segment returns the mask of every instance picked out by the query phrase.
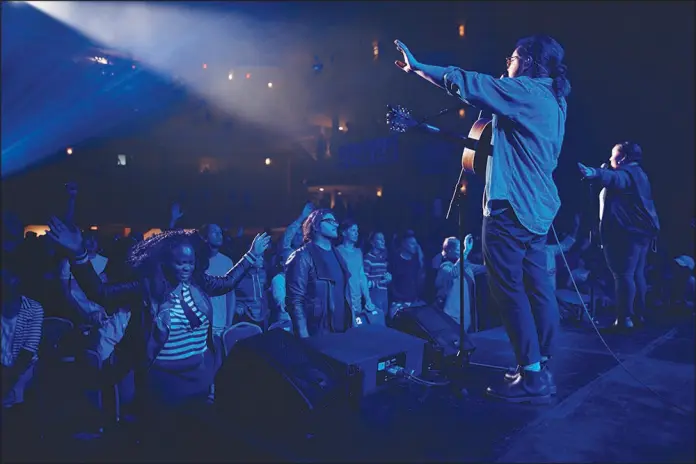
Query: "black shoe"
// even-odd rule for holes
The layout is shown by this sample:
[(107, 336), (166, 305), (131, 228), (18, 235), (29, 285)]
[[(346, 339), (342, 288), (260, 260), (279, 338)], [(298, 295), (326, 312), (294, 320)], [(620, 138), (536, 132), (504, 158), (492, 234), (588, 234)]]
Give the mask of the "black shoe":
[[(541, 367), (542, 367), (541, 371), (543, 375), (543, 379), (549, 388), (549, 392), (552, 396), (557, 394), (557, 387), (554, 381), (553, 376), (545, 362), (541, 362)], [(504, 377), (504, 382), (511, 382), (517, 379), (521, 374), (522, 369), (521, 366), (517, 366), (517, 367), (513, 369), (509, 369), (506, 373)]]
[(509, 402), (516, 403), (522, 403), (527, 402), (535, 404), (548, 404), (552, 398), (547, 384), (544, 379), (546, 375), (541, 371), (538, 372), (522, 370), (520, 374), (514, 380), (504, 381), (497, 387), (488, 387), (486, 392), (489, 396)]

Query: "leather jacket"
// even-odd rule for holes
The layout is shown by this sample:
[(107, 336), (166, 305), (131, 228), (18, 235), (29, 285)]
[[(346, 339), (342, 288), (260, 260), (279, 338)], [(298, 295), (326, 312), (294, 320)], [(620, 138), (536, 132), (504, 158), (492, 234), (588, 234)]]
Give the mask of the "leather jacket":
[(600, 232), (603, 242), (615, 240), (624, 240), (629, 236), (641, 236), (651, 239), (657, 236), (660, 229), (660, 225), (654, 202), (652, 198), (651, 186), (647, 175), (639, 163), (633, 162), (614, 169), (598, 169), (597, 172), (599, 181), (605, 189), (600, 194), (600, 201), (603, 201), (603, 212), (600, 224)]
[[(71, 270), (78, 284), (90, 300), (104, 307), (107, 313), (111, 314), (119, 308), (128, 308), (131, 312), (131, 318), (122, 342), (117, 347), (118, 353), (117, 362), (111, 371), (105, 374), (103, 380), (108, 383), (115, 383), (132, 369), (136, 370), (136, 375), (146, 372), (151, 367), (168, 338), (171, 325), (170, 305), (168, 301), (158, 302), (151, 291), (154, 285), (150, 277), (123, 283), (111, 284), (102, 282), (90, 263), (87, 261), (83, 263), (72, 263)], [(221, 349), (215, 346), (213, 339), (213, 308), (209, 297), (223, 295), (233, 290), (251, 267), (253, 259), (245, 255), (224, 277), (216, 277), (205, 274), (201, 282), (191, 284), (191, 293), (196, 306), (210, 321), (207, 344), (219, 361), (222, 357)]]
[(348, 283), (350, 276), (346, 263), (336, 250), (332, 249), (344, 273), (345, 297), (343, 302), (335, 302), (333, 295), (334, 282), (326, 278), (320, 277), (317, 268), (315, 257), (320, 252), (315, 244), (309, 242), (298, 249), (288, 258), (286, 276), (286, 309), (292, 320), (295, 335), (305, 338), (327, 332), (326, 319), (337, 310), (343, 310), (346, 314), (345, 318), (349, 327), (353, 325), (353, 319), (350, 304), (349, 287)]

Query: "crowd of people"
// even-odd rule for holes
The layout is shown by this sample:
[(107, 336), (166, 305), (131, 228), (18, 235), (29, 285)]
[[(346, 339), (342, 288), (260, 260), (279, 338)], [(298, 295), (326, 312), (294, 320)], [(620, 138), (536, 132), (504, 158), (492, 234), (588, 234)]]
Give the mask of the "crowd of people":
[[(47, 409), (30, 406), (50, 390), (32, 374), (45, 363), (72, 357), (82, 372), (80, 389), (99, 390), (128, 381), (134, 393), (131, 403), (141, 441), (161, 456), (165, 450), (181, 457), (195, 440), (204, 440), (204, 425), (215, 399), (215, 374), (229, 352), (226, 335), (243, 324), (259, 331), (288, 330), (301, 339), (358, 327), (364, 320), (387, 325), (405, 309), (430, 304), (474, 332), (502, 322), (519, 364), (486, 393), (509, 402), (547, 401), (556, 391), (548, 366), (560, 319), (583, 321), (586, 307), (613, 307), (614, 329), (628, 332), (651, 320), (651, 312), (680, 302), (693, 307), (693, 257), (656, 259), (648, 254), (660, 230), (638, 144), (624, 142), (613, 148), (610, 167), (594, 168), (579, 165), (582, 176), (601, 183), (600, 206), (601, 227), (575, 213), (571, 229), (560, 232), (553, 225), (561, 205), (552, 176), (563, 139), (566, 95), (570, 92), (561, 46), (550, 37), (536, 36), (521, 40), (507, 61), (509, 80), (419, 63), (402, 42), (395, 42), (404, 59), (396, 64), (459, 96), (517, 120), (518, 125), (496, 124), (496, 154), (486, 183), (481, 246), (472, 232), (464, 236), (420, 236), (412, 230), (385, 230), (340, 212), (307, 203), (295, 221), (276, 240), (266, 231), (254, 235), (210, 223), (193, 230), (176, 228), (184, 212), (174, 204), (167, 229), (146, 239), (136, 234), (106, 238), (74, 226), (76, 187), (70, 185), (67, 214), (51, 218), (46, 236), (25, 235), (23, 225), (7, 211), (3, 219), (3, 296), (2, 323), (3, 407), (17, 421), (3, 424), (3, 430), (36, 432), (28, 420), (43, 422), (35, 413), (47, 414)], [(539, 155), (526, 165), (519, 151)], [(524, 150), (510, 140), (529, 144)]]
[[(56, 359), (49, 352), (59, 349), (82, 360), (86, 351), (99, 360), (96, 371), (84, 376), (86, 390), (127, 382), (119, 395), (131, 392), (131, 399), (121, 398), (121, 407), (158, 423), (178, 423), (167, 415), (214, 401), (214, 376), (225, 355), (223, 334), (240, 323), (255, 324), (262, 331), (278, 329), (291, 331), (301, 338), (353, 328), (359, 316), (370, 315), (371, 322), (389, 324), (399, 311), (410, 306), (433, 305), (473, 332), (499, 324), (499, 317), (487, 298), (486, 270), (472, 233), (466, 235), (463, 245), (457, 237), (440, 237), (441, 248), (424, 250), (412, 229), (394, 235), (363, 225), (370, 230), (366, 235), (351, 218), (338, 218), (333, 211), (306, 204), (297, 218), (274, 241), (264, 232), (250, 239), (243, 230), (224, 230), (217, 224), (207, 224), (194, 231), (175, 228), (184, 213), (174, 204), (168, 230), (145, 239), (136, 235), (100, 237), (96, 231), (78, 229), (65, 219), (52, 218), (48, 235), (26, 234), (11, 212), (3, 216), (3, 408), (22, 412), (25, 401), (25, 392), (41, 392), (32, 386), (32, 377), (41, 357)], [(602, 252), (581, 229), (581, 216), (576, 214), (571, 228), (557, 244), (551, 236), (545, 245), (546, 272), (552, 275), (562, 317), (575, 322), (582, 318), (582, 308), (575, 290), (576, 284), (584, 298), (593, 293), (597, 307), (614, 307), (614, 294), (610, 269), (603, 262)], [(679, 280), (679, 290), (666, 279), (656, 258), (643, 275), (651, 276), (650, 309), (666, 304), (669, 298), (692, 303), (693, 263), (688, 257), (671, 258), (673, 275)], [(58, 344), (41, 343), (44, 320), (67, 320), (72, 330), (64, 334)], [(464, 321), (460, 320), (460, 268), (464, 268)], [(81, 369), (95, 371), (95, 364), (83, 363)], [(92, 431), (102, 429), (102, 422), (89, 424)], [(638, 323), (651, 315), (642, 311)], [(160, 426), (149, 429), (174, 433)]]

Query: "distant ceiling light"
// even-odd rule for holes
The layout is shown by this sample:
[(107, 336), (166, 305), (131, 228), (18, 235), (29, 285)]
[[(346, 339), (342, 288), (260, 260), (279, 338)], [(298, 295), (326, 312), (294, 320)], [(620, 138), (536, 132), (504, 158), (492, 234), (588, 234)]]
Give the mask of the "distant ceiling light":
[(459, 111), (459, 116), (460, 118), (464, 118), (466, 113), (464, 108), (461, 108)]
[(337, 192), (338, 195), (342, 195), (342, 192), (338, 191), (340, 192)]
[(205, 63), (203, 63), (202, 67), (203, 69), (207, 69), (207, 64)]
[(245, 75), (246, 79), (250, 79), (251, 77), (251, 73), (248, 73)]
[(378, 57), (379, 53), (379, 48), (378, 43), (377, 41), (373, 41), (372, 46), (373, 44), (373, 57), (376, 59)]
[(267, 84), (268, 88), (272, 88), (273, 87), (273, 83), (271, 82), (270, 82)]
[(267, 165), (267, 166), (271, 164), (272, 160), (270, 158), (266, 158), (265, 161), (265, 165)]
[(383, 193), (383, 192), (382, 188), (378, 188), (376, 193), (377, 197), (382, 197)]
[(344, 131), (345, 129), (345, 127), (343, 126), (339, 126), (338, 129), (340, 131)]
[(323, 186), (322, 188), (321, 186), (319, 189), (320, 192), (323, 192), (324, 190)]
[(67, 148), (66, 152), (68, 156), (69, 155), (72, 155), (73, 153), (73, 149), (71, 148)]
[(465, 26), (464, 24), (460, 24), (458, 28), (458, 32), (460, 37), (464, 37), (465, 35)]
[(91, 225), (90, 230), (96, 231), (98, 230), (98, 226), (92, 226)]
[(132, 69), (136, 69), (136, 65), (132, 65)]
[(234, 75), (231, 71), (228, 75), (228, 80), (230, 80), (230, 81), (234, 79)]

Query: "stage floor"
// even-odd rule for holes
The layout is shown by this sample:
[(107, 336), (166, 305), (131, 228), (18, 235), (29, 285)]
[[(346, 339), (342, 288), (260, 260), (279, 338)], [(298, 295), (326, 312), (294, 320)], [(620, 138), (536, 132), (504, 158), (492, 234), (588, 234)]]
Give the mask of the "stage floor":
[[(468, 396), (454, 397), (447, 389), (433, 390), (424, 398), (422, 387), (408, 388), (383, 393), (369, 399), (360, 430), (353, 433), (353, 439), (331, 447), (315, 457), (319, 460), (337, 458), (343, 461), (465, 462), (694, 462), (694, 416), (670, 407), (630, 377), (608, 352), (592, 328), (564, 327), (552, 367), (558, 387), (558, 396), (549, 406), (511, 405), (490, 400), (483, 396), (486, 386), (504, 374), (502, 369), (516, 364), (505, 331), (500, 327), (471, 335), (477, 347), (466, 383)], [(694, 321), (692, 315), (677, 321), (664, 321), (629, 335), (603, 334), (607, 343), (630, 371), (666, 399), (689, 411), (694, 411)]]
[[(229, 453), (223, 453), (225, 461), (310, 461), (469, 462), (694, 462), (694, 416), (670, 407), (631, 378), (614, 360), (591, 328), (565, 328), (552, 367), (558, 387), (558, 397), (548, 406), (512, 405), (489, 400), (483, 394), (489, 382), (503, 375), (501, 368), (514, 365), (514, 358), (505, 333), (500, 327), (471, 335), (477, 349), (465, 382), (469, 394), (457, 397), (447, 388), (431, 389), (427, 396), (421, 386), (404, 386), (374, 395), (366, 400), (359, 421), (331, 425), (342, 430), (340, 443), (329, 443), (317, 438), (293, 449), (262, 440), (250, 440), (220, 424), (218, 429), (229, 438)], [(689, 315), (639, 330), (630, 335), (605, 335), (606, 341), (629, 370), (665, 398), (689, 411), (694, 411), (694, 318)], [(44, 448), (44, 459), (91, 461), (129, 461), (138, 457), (129, 455), (129, 445), (112, 436), (86, 442), (63, 443), (62, 450)], [(202, 451), (200, 463), (210, 458)]]

